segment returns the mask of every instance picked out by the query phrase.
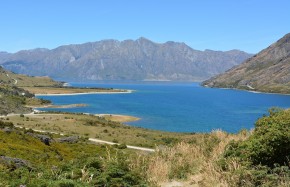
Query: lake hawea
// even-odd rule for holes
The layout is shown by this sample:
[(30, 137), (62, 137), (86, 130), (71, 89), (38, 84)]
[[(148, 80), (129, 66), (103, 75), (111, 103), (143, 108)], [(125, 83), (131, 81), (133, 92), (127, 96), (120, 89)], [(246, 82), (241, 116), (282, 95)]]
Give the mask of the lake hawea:
[(237, 132), (242, 129), (250, 129), (254, 127), (254, 124), (257, 119), (267, 114), (270, 107), (290, 108), (290, 95), (255, 93), (238, 90), (207, 88), (202, 87), (197, 83), (150, 82), (98, 82), (96, 83), (69, 83), (73, 86), (82, 87), (99, 87), (136, 90), (132, 93), (128, 94), (94, 94), (78, 95), (56, 96), (38, 96), (38, 97), (51, 100), (54, 104), (59, 105), (82, 103), (89, 104), (85, 107), (61, 109), (41, 109), (44, 110), (51, 110), (98, 114), (119, 114), (135, 116), (141, 118), (141, 120), (126, 124), (152, 129), (177, 132), (209, 132), (215, 129), (221, 129), (228, 132)]

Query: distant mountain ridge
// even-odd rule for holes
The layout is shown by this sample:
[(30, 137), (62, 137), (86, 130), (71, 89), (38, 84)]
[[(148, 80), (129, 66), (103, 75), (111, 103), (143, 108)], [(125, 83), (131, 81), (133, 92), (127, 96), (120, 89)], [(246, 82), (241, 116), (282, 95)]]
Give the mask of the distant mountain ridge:
[(223, 74), (219, 75), (208, 80), (203, 83), (203, 85), (211, 87), (217, 87), (234, 88), (250, 90), (255, 91), (270, 92), (275, 93), (290, 93), (290, 33), (286, 34), (286, 35), (276, 42), (252, 57), (243, 63), (229, 70)]
[(174, 42), (158, 43), (153, 42), (145, 38), (140, 38), (136, 40), (126, 40), (122, 41), (112, 40), (105, 40), (87, 43), (61, 46), (52, 50), (46, 49), (37, 49), (20, 51), (14, 54), (0, 53), (0, 64), (7, 69), (17, 73), (39, 76), (49, 76), (54, 78), (76, 80), (164, 80), (201, 81), (225, 71), (235, 65), (239, 64), (253, 55), (237, 50), (233, 50), (224, 52), (208, 50), (202, 51), (195, 50), (183, 43)]

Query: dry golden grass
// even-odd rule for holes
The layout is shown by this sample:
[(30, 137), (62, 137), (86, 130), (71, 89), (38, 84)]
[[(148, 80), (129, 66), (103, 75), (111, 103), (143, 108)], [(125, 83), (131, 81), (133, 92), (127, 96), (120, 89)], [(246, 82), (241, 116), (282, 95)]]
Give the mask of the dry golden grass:
[(43, 77), (37, 76), (34, 77), (21, 74), (17, 74), (7, 71), (4, 73), (0, 74), (0, 79), (7, 83), (15, 84), (16, 86), (20, 87), (24, 87), (24, 86), (28, 87), (35, 86), (59, 86), (62, 84), (58, 82), (57, 82), (46, 76), (41, 76)]
[[(146, 174), (148, 179), (152, 184), (156, 184), (158, 186), (171, 186), (178, 183), (184, 186), (204, 186), (208, 187), (215, 186), (232, 186), (229, 181), (235, 181), (234, 175), (229, 175), (221, 170), (216, 164), (216, 162), (221, 156), (227, 144), (232, 140), (244, 140), (250, 135), (244, 132), (237, 134), (229, 134), (220, 130), (216, 130), (209, 134), (199, 134), (195, 143), (191, 143), (181, 142), (172, 147), (167, 147), (159, 150), (155, 153), (147, 158), (147, 163)], [(230, 164), (230, 171), (234, 171), (239, 169), (240, 165), (236, 160), (232, 160)], [(140, 156), (135, 159), (142, 160), (144, 156)], [(140, 162), (134, 167), (140, 167)], [(209, 144), (209, 142), (217, 142), (214, 144)], [(139, 162), (135, 161), (133, 162), (137, 163)]]

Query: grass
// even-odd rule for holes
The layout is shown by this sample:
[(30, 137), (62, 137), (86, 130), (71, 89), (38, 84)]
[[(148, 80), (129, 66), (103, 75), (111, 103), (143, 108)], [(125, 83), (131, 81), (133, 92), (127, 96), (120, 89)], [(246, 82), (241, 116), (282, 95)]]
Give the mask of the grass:
[(45, 114), (29, 115), (25, 115), (25, 117), (15, 116), (10, 116), (8, 120), (20, 126), (28, 128), (74, 135), (86, 135), (87, 137), (100, 139), (108, 141), (115, 141), (129, 145), (148, 147), (152, 148), (162, 145), (172, 145), (179, 141), (191, 141), (196, 138), (198, 138), (198, 135), (194, 135), (187, 133), (174, 133), (157, 131), (125, 125), (121, 123), (108, 120), (104, 117), (100, 117), (91, 115), (80, 114), (58, 113), (43, 113)]
[(48, 86), (50, 87), (55, 86), (59, 86), (62, 84), (60, 83), (55, 81), (48, 77), (43, 76), (45, 77), (29, 76), (20, 74), (16, 74), (9, 71), (2, 71), (4, 72), (0, 72), (0, 80), (3, 82), (7, 84), (11, 84), (15, 85), (19, 87), (23, 87), (42, 86)]
[(197, 139), (191, 142), (180, 141), (172, 147), (164, 147), (153, 154), (148, 156), (140, 155), (134, 159), (132, 168), (147, 168), (142, 171), (146, 173), (147, 179), (153, 184), (163, 186), (173, 186), (177, 184), (185, 186), (223, 186), (227, 187), (234, 186), (252, 187), (257, 186), (275, 186), (286, 187), (290, 186), (290, 180), (289, 143), (290, 139), (289, 128), (290, 109), (284, 111), (271, 108), (269, 117), (263, 117), (256, 122), (256, 128), (252, 131), (243, 130), (236, 134), (231, 134), (218, 130), (205, 134), (199, 134)]
[(208, 134), (204, 134), (198, 138), (195, 142), (190, 143), (186, 142), (178, 142), (175, 146), (164, 149), (158, 151), (153, 155), (149, 157), (148, 170), (146, 171), (148, 179), (153, 183), (158, 184), (170, 184), (170, 181), (178, 180), (182, 182), (185, 186), (195, 185), (200, 186), (224, 186), (228, 182), (222, 180), (223, 175), (215, 164), (223, 152), (225, 147), (230, 141), (235, 140), (241, 140), (246, 139), (248, 135), (241, 133), (236, 135), (230, 134), (218, 130)]
[[(19, 168), (12, 162), (6, 162), (0, 157), (0, 186), (19, 186), (23, 185), (32, 187), (45, 186), (53, 187), (72, 186), (102, 186), (106, 185), (113, 186), (131, 186), (139, 184), (146, 184), (146, 180), (134, 170), (129, 170), (127, 156), (133, 153), (126, 149), (118, 149), (108, 146), (90, 144), (88, 141), (81, 141), (77, 143), (58, 143), (53, 141), (49, 146), (37, 139), (28, 135), (23, 129), (17, 129), (13, 128), (13, 132), (2, 132), (3, 124), (1, 121), (0, 134), (0, 156), (3, 156), (20, 159), (29, 163), (28, 166), (23, 166)], [(53, 136), (48, 134), (46, 135)]]
[(202, 186), (206, 187), (219, 186), (223, 187), (240, 186), (252, 187), (257, 186), (273, 186), (288, 187), (290, 184), (290, 170), (285, 166), (277, 167), (275, 173), (268, 173), (268, 170), (263, 169), (263, 166), (255, 166), (251, 169), (237, 158), (230, 159), (226, 160), (224, 164), (228, 166), (226, 171), (221, 167), (220, 162), (223, 157), (224, 151), (230, 142), (235, 141), (246, 141), (253, 132), (243, 131), (237, 134), (230, 134), (218, 130), (207, 134), (204, 134), (193, 143), (183, 142), (178, 143), (172, 147), (168, 147), (159, 150), (153, 154), (149, 155), (141, 155), (130, 158), (133, 161), (131, 167), (135, 169), (146, 168), (139, 172), (144, 172), (148, 181), (156, 186), (176, 186), (176, 184), (184, 186)]

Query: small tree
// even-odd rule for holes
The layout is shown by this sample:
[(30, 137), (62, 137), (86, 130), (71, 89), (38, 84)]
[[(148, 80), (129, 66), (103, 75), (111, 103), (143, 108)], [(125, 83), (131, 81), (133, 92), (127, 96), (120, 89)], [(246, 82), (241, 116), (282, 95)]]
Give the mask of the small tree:
[(225, 157), (239, 157), (244, 160), (250, 161), (252, 164), (257, 165), (262, 164), (273, 168), (275, 164), (284, 165), (289, 165), (290, 155), (290, 110), (283, 110), (274, 108), (269, 110), (270, 115), (262, 118), (257, 121), (255, 125), (255, 129), (252, 135), (246, 141), (234, 142), (230, 143), (227, 148), (225, 152)]

